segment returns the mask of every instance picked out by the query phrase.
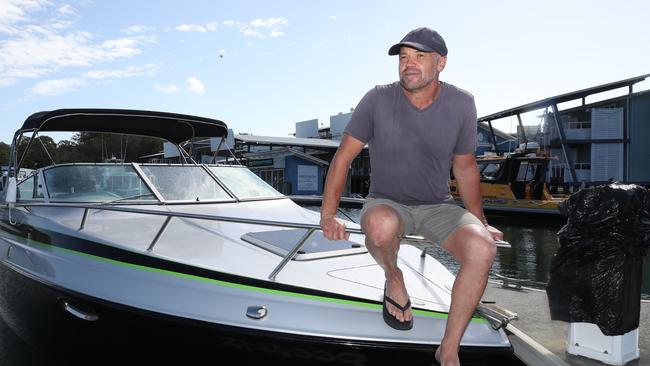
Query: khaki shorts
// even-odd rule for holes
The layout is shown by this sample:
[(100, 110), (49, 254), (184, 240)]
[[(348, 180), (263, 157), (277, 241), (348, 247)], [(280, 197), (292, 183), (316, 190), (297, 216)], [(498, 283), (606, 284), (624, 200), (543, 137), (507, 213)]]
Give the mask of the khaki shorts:
[(399, 215), (403, 221), (405, 230), (401, 235), (419, 235), (435, 243), (442, 244), (445, 239), (455, 230), (460, 227), (467, 224), (476, 224), (483, 227), (482, 222), (474, 215), (465, 209), (455, 204), (446, 203), (436, 204), (410, 206), (401, 204), (388, 199), (376, 198), (366, 198), (360, 216), (362, 222), (364, 215), (370, 207), (377, 205), (385, 205), (394, 209)]

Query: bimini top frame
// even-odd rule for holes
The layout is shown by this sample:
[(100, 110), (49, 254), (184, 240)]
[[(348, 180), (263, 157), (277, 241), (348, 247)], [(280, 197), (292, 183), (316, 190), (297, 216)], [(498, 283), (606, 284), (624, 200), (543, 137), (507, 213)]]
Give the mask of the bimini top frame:
[(228, 131), (225, 123), (218, 120), (194, 116), (172, 113), (136, 110), (112, 109), (58, 109), (60, 110), (38, 112), (28, 117), (21, 128), (17, 133), (22, 133), (31, 131), (86, 132), (99, 132), (138, 135), (162, 138), (176, 144), (183, 142), (196, 137), (225, 137)]
[(187, 158), (178, 144), (196, 137), (218, 137), (224, 139), (228, 133), (227, 125), (222, 121), (202, 117), (164, 112), (120, 109), (57, 109), (59, 110), (37, 112), (28, 117), (21, 128), (15, 133), (13, 141), (9, 167), (9, 173), (10, 177), (13, 171), (18, 171), (22, 162), (17, 159), (16, 149), (20, 138), (24, 133), (32, 132), (34, 138), (40, 131), (71, 132), (98, 132), (123, 134), (162, 138), (172, 143), (178, 147), (182, 157)]

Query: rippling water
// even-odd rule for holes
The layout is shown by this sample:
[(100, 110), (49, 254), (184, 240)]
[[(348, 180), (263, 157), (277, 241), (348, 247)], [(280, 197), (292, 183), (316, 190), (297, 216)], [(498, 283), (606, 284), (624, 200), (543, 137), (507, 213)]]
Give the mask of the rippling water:
[[(503, 218), (490, 218), (490, 222), (504, 233), (504, 240), (511, 244), (512, 248), (499, 248), (490, 275), (491, 279), (497, 279), (496, 274), (508, 277), (524, 280), (526, 286), (545, 289), (548, 280), (551, 260), (558, 248), (557, 232), (561, 229), (562, 223), (550, 223), (539, 220), (530, 220), (526, 221)], [(452, 273), (457, 274), (458, 265), (454, 258), (439, 246), (429, 246), (426, 251), (443, 263)], [(650, 300), (650, 262), (646, 260), (644, 264), (643, 279), (641, 294), (642, 299)], [(360, 209), (354, 208), (340, 208), (339, 217), (358, 222)], [(312, 210), (319, 211), (319, 206), (304, 206)]]

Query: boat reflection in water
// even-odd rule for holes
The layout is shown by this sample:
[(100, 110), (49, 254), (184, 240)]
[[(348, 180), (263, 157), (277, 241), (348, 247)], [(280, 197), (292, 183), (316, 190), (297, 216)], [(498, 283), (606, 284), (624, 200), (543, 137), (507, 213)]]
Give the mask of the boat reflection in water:
[[(225, 137), (228, 129), (223, 122), (194, 116), (149, 111), (82, 109), (41, 112), (29, 117), (13, 139), (10, 171), (18, 171), (25, 156), (17, 150), (25, 133), (37, 134), (50, 131), (90, 131), (160, 137), (179, 147), (180, 164), (102, 163), (89, 161), (42, 166), (24, 179), (6, 178), (0, 210), (0, 312), (6, 324), (28, 344), (89, 363), (117, 358), (132, 361), (170, 360), (174, 356), (186, 361), (196, 356), (221, 362), (229, 352), (240, 361), (279, 359), (283, 363), (343, 365), (398, 364), (429, 364), (442, 338), (448, 315), (454, 275), (433, 257), (412, 246), (404, 246), (398, 255), (414, 308), (415, 326), (407, 332), (392, 329), (382, 320), (383, 272), (364, 248), (364, 237), (356, 224), (349, 221), (350, 241), (326, 241), (319, 230), (319, 214), (293, 203), (243, 166), (195, 164), (179, 144), (196, 137)], [(469, 324), (461, 345), (461, 360), (468, 365), (511, 364), (513, 350), (503, 327), (507, 321), (496, 321), (486, 313), (478, 313)]]

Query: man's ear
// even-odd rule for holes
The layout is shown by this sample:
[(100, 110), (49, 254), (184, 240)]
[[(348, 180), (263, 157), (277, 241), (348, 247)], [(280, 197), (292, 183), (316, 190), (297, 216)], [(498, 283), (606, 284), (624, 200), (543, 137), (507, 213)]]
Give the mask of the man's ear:
[(438, 73), (442, 71), (445, 68), (447, 60), (447, 56), (440, 56), (438, 60), (437, 67), (437, 69)]

